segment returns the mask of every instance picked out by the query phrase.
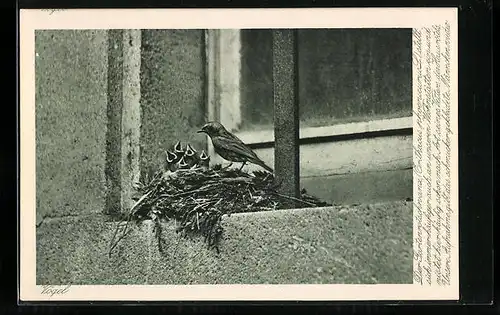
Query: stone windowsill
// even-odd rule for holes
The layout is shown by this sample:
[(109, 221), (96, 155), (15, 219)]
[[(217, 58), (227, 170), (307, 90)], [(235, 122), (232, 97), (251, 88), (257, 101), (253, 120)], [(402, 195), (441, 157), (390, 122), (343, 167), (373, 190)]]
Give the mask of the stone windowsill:
[(391, 202), (367, 205), (301, 209), (235, 214), (223, 219), (224, 232), (219, 255), (213, 250), (208, 250), (201, 240), (180, 239), (172, 223), (166, 223), (163, 228), (164, 254), (160, 254), (151, 221), (145, 221), (138, 225), (133, 224), (130, 234), (121, 241), (109, 259), (108, 255), (109, 243), (116, 225), (108, 221), (106, 216), (94, 216), (63, 218), (47, 220), (37, 230), (37, 284), (262, 284), (329, 283), (412, 283), (412, 202)]

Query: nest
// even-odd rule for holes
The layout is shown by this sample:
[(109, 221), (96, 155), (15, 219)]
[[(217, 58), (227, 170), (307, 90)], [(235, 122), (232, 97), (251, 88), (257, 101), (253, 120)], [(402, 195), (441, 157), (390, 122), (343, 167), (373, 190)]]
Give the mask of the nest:
[[(291, 201), (296, 204), (296, 208), (317, 207), (331, 205), (310, 195), (303, 188), (300, 199), (278, 193), (279, 184), (275, 180), (273, 175), (267, 172), (259, 171), (249, 173), (236, 169), (222, 168), (220, 164), (209, 168), (198, 167), (187, 169), (179, 169), (173, 172), (169, 171), (159, 171), (150, 178), (136, 185), (137, 192), (135, 205), (131, 209), (127, 222), (140, 222), (144, 220), (153, 220), (155, 224), (155, 233), (158, 239), (158, 246), (162, 252), (161, 227), (161, 221), (174, 221), (177, 227), (176, 232), (183, 236), (201, 236), (209, 247), (219, 251), (219, 241), (223, 232), (221, 220), (224, 215), (235, 213), (277, 210), (287, 208)], [(117, 245), (119, 238), (110, 251)]]

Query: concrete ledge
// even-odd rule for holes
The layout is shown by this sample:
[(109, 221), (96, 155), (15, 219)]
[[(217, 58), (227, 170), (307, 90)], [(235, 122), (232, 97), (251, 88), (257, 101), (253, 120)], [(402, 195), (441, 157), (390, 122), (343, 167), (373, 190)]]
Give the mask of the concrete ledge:
[(112, 256), (108, 258), (109, 242), (113, 234), (115, 225), (102, 216), (71, 219), (53, 219), (42, 224), (37, 230), (37, 284), (243, 284), (355, 283), (412, 283), (412, 203), (395, 202), (383, 204), (342, 207), (286, 210), (233, 215), (224, 219), (224, 237), (221, 243), (219, 256), (215, 251), (208, 250), (201, 239), (195, 240), (180, 239), (175, 232), (175, 225), (168, 223), (163, 225), (162, 234), (163, 254), (158, 249), (158, 244), (154, 234), (152, 222), (147, 221), (137, 226), (133, 224), (132, 232), (124, 238)]
[(108, 222), (108, 217), (98, 215), (92, 216), (70, 217), (46, 220), (37, 228), (36, 239), (37, 246), (36, 263), (37, 268), (36, 277), (36, 285), (51, 284), (79, 284), (83, 285), (98, 284), (146, 284), (148, 275), (150, 230), (151, 225), (146, 222), (138, 226), (131, 225), (132, 229), (128, 236), (124, 238), (116, 248), (110, 259), (108, 255), (109, 244), (115, 230), (116, 223)]

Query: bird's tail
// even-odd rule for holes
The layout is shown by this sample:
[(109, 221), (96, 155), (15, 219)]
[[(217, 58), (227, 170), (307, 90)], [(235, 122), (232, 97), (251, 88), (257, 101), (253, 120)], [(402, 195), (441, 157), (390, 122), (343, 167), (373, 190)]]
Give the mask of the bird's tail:
[(255, 161), (256, 163), (257, 164), (265, 169), (271, 173), (274, 173), (274, 170), (263, 162), (262, 160), (257, 160), (259, 161)]

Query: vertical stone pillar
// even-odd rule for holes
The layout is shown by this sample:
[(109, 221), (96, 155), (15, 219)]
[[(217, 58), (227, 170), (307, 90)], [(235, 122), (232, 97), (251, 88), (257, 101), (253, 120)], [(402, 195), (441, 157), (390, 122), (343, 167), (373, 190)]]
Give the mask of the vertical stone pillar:
[[(237, 130), (242, 122), (240, 97), (241, 65), (241, 39), (240, 30), (225, 29), (221, 30), (207, 30), (205, 36), (206, 40), (207, 72), (207, 120), (213, 120), (221, 122), (228, 130), (233, 131)], [(214, 162), (217, 163), (224, 161), (215, 155), (210, 141), (208, 141), (208, 150)]]
[[(298, 198), (300, 196), (299, 155), (299, 114), (298, 95), (297, 30), (280, 30), (273, 30), (273, 78), (274, 108), (275, 164), (275, 178), (281, 183), (280, 192), (286, 195)], [(289, 202), (288, 207), (291, 208), (296, 207), (295, 202)]]
[(110, 30), (108, 35), (108, 108), (107, 112), (108, 126), (106, 143), (107, 153), (106, 178), (108, 190), (106, 206), (108, 214), (119, 216), (127, 213), (132, 204), (131, 196), (133, 183), (139, 179), (139, 163), (140, 153), (139, 146), (141, 117), (140, 98), (141, 30)]

